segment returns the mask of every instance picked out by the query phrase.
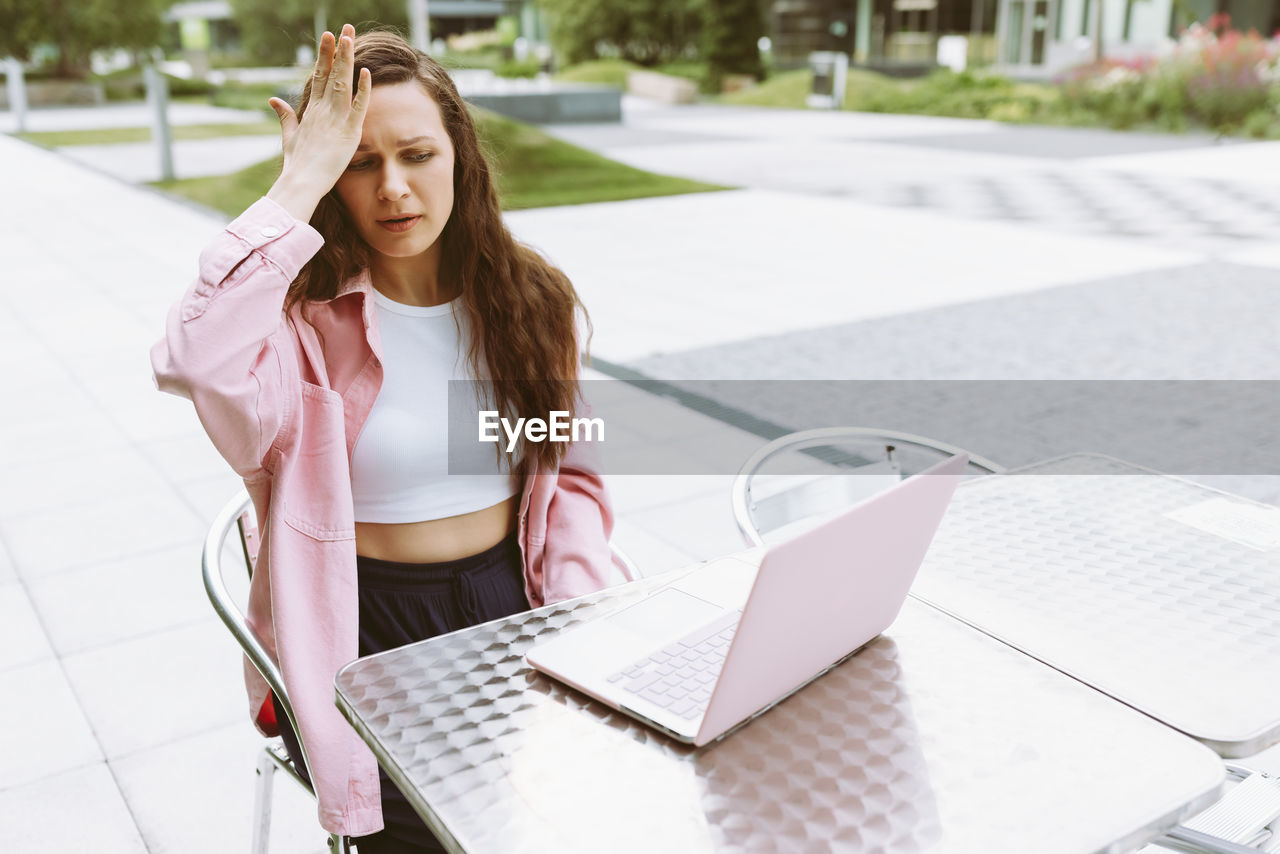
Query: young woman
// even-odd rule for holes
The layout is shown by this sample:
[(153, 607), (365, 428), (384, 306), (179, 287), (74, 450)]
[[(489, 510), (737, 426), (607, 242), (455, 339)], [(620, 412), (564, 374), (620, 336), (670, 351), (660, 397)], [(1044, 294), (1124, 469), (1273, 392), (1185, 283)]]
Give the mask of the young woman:
[[(326, 830), (356, 837), (362, 854), (429, 850), (439, 846), (334, 707), (332, 682), (338, 668), (354, 658), (597, 589), (607, 579), (612, 518), (598, 470), (583, 445), (529, 444), (509, 466), (485, 443), (467, 461), (448, 457), (446, 414), (449, 380), (482, 380), (495, 410), (526, 415), (578, 409), (576, 313), (581, 306), (567, 278), (507, 232), (471, 118), (444, 69), (396, 35), (378, 31), (360, 36), (348, 24), (337, 38), (326, 32), (296, 113), (280, 99), (270, 100), (281, 121), (285, 165), (273, 188), (227, 227), (201, 255), (199, 278), (168, 317), (166, 337), (151, 354), (159, 388), (191, 398), (213, 442), (246, 482), (264, 533), (248, 606), (249, 622), (281, 664)], [(252, 713), (265, 733), (272, 729), (269, 691), (251, 667), (246, 667)], [(282, 720), (285, 742), (301, 767), (297, 740)], [(487, 475), (449, 476), (451, 463)]]

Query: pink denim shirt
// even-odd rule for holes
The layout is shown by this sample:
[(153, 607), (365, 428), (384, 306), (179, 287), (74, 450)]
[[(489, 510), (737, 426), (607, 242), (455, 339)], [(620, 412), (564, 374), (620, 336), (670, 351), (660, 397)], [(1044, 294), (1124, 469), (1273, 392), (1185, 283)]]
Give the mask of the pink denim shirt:
[[(255, 507), (263, 539), (248, 601), (248, 622), (278, 662), (308, 756), (319, 805), (320, 824), (330, 832), (360, 837), (383, 828), (376, 760), (335, 707), (333, 680), (340, 667), (357, 657), (357, 579), (350, 455), (381, 386), (380, 344), (368, 273), (346, 283), (332, 300), (283, 314), (286, 289), (324, 242), (319, 233), (264, 197), (237, 218), (201, 253), (198, 280), (168, 314), (166, 336), (150, 353), (158, 388), (191, 399), (211, 440), (244, 481)], [(607, 584), (612, 516), (601, 476), (588, 445), (572, 445), (558, 470), (526, 476), (519, 508), (518, 528), (527, 597), (534, 607), (596, 591)], [(256, 722), (269, 688), (247, 661), (245, 667), (251, 714)]]

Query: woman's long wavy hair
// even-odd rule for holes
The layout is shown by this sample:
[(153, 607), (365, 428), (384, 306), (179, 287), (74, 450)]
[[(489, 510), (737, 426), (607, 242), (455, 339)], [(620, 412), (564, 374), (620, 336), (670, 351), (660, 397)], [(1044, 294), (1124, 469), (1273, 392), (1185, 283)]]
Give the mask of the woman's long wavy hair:
[[(360, 67), (370, 69), (372, 86), (416, 81), (437, 104), (455, 152), (453, 209), (441, 235), (440, 280), (459, 283), (461, 303), (472, 331), (468, 361), (473, 377), (489, 379), (493, 405), (506, 416), (549, 418), (550, 411), (576, 412), (579, 398), (575, 313), (581, 309), (589, 330), (589, 319), (567, 276), (532, 249), (516, 242), (502, 221), (497, 194), (470, 115), (446, 70), (395, 32), (373, 31), (356, 36), (352, 88), (355, 92)], [(310, 222), (326, 239), (322, 249), (300, 272), (289, 289), (286, 306), (335, 298), (340, 284), (368, 267), (370, 249), (350, 222), (335, 190), (328, 193), (319, 204)], [(518, 461), (518, 470), (550, 469), (559, 464), (567, 445), (555, 442), (526, 443)], [(311, 78), (307, 80), (296, 112), (301, 119), (311, 97)]]

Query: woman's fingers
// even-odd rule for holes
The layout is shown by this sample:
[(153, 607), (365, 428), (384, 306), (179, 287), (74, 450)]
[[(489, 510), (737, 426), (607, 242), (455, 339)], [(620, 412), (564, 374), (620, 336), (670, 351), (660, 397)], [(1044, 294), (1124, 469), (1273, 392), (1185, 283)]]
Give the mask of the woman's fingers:
[(351, 96), (350, 89), (354, 65), (354, 43), (355, 31), (353, 25), (345, 24), (338, 39), (329, 75), (327, 92), (342, 106), (349, 105)]
[(277, 115), (281, 124), (282, 146), (288, 147), (290, 140), (297, 128), (298, 122), (295, 112), (290, 105), (281, 99), (272, 97), (268, 102), (269, 105)]
[(332, 33), (327, 31), (322, 34), (318, 47), (316, 63), (313, 69), (312, 91), (323, 93), (331, 71), (336, 47), (335, 38)]
[(361, 68), (356, 92), (351, 104), (351, 108), (348, 117), (348, 122), (352, 129), (357, 131), (361, 128), (368, 107), (371, 88), (371, 72), (366, 68)]

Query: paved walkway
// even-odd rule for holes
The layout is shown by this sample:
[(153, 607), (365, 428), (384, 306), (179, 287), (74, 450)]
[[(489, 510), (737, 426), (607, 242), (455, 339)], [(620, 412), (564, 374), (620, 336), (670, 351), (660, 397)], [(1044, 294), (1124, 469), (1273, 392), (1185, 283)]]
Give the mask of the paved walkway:
[[(859, 196), (862, 179), (938, 184), (984, 174), (1008, 181), (1057, 169), (1079, 174), (1143, 173), (1159, 180), (1196, 175), (1236, 185), (1272, 181), (1268, 146), (1167, 145), (1160, 153), (1133, 153), (1134, 139), (1116, 137), (1117, 155), (1092, 138), (1089, 156), (1033, 157), (1004, 149), (973, 151), (973, 139), (999, 140), (1002, 128), (972, 122), (749, 111), (642, 109), (631, 102), (624, 129), (563, 131), (650, 169), (724, 179), (749, 188), (734, 192), (515, 213), (509, 223), (569, 271), (596, 320), (593, 350), (603, 361), (658, 376), (954, 376), (959, 365), (977, 376), (1274, 376), (1274, 281), (1280, 250), (1269, 231), (1176, 240), (1078, 232), (1038, 220), (976, 219), (939, 205), (902, 206)], [(0, 666), (10, 701), (0, 711), (0, 811), (15, 851), (212, 852), (247, 846), (256, 737), (245, 721), (237, 656), (202, 596), (196, 566), (203, 530), (238, 482), (210, 447), (189, 405), (152, 388), (146, 353), (220, 218), (12, 139), (0, 137), (7, 197), (0, 209), (0, 360), (14, 384), (0, 433)], [(724, 477), (613, 478), (623, 543), (651, 572), (737, 546)], [(279, 781), (272, 852), (323, 852), (308, 801)], [(651, 426), (686, 435), (706, 428), (701, 417), (670, 406)]]

